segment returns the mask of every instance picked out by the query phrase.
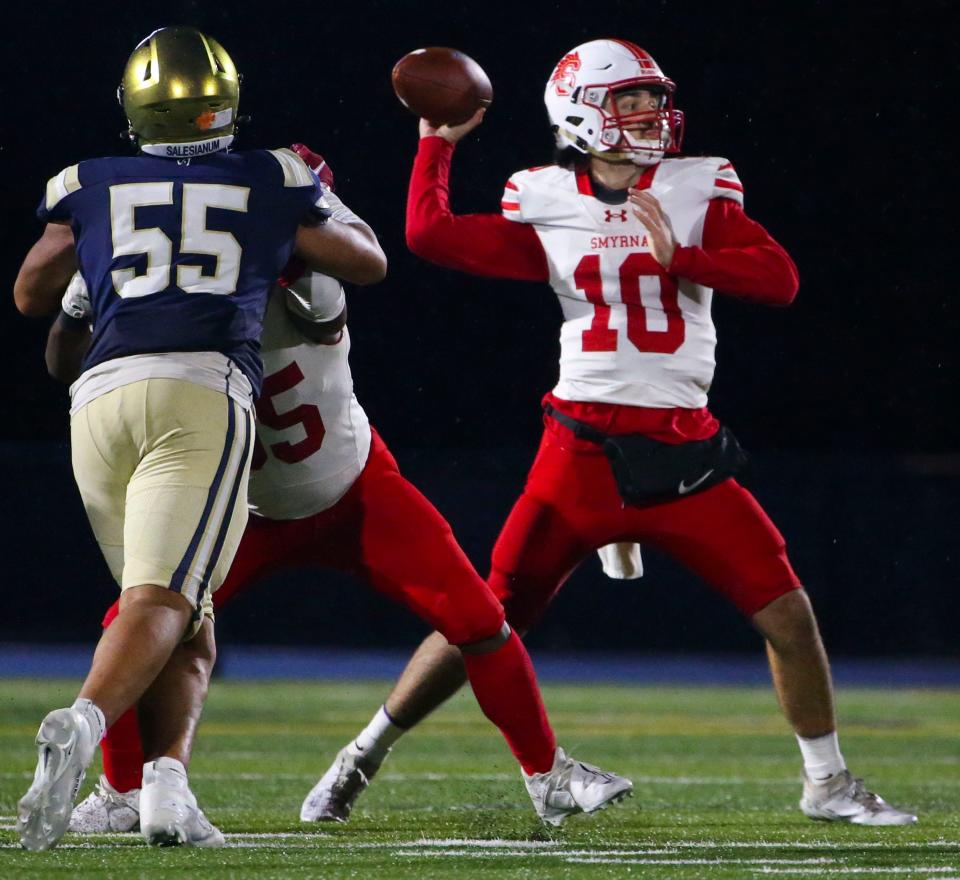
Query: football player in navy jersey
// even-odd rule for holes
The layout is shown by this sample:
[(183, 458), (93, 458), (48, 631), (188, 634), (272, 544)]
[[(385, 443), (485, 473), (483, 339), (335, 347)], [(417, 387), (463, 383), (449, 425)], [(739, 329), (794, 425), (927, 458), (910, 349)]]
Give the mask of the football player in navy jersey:
[(54, 314), (72, 275), (78, 268), (89, 291), (95, 331), (78, 380), (70, 387), (73, 471), (97, 541), (122, 591), (118, 618), (100, 639), (89, 673), (73, 706), (48, 713), (37, 734), (38, 760), (34, 781), (19, 804), (17, 827), (23, 847), (40, 851), (54, 846), (67, 828), (74, 798), (104, 730), (138, 700), (145, 745), (141, 830), (151, 844), (217, 846), (224, 838), (203, 816), (188, 785), (185, 768), (189, 741), (205, 696), (206, 668), (214, 659), (211, 597), (228, 570), (247, 520), (246, 495), (252, 445), (252, 404), (263, 376), (257, 345), (270, 286), (294, 252), (311, 267), (359, 284), (377, 282), (385, 275), (386, 259), (371, 231), (332, 220), (315, 173), (291, 150), (231, 152), (239, 100), (239, 78), (231, 58), (216, 41), (190, 27), (156, 30), (136, 47), (125, 68), (120, 94), (137, 156), (88, 160), (66, 168), (50, 180), (37, 216), (48, 225), (22, 265), (14, 290), (15, 303), (24, 315)]

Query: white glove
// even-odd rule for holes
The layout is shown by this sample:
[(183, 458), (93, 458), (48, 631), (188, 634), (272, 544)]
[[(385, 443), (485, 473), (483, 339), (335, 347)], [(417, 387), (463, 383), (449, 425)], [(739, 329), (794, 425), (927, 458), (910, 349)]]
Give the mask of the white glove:
[(597, 551), (602, 564), (604, 573), (609, 577), (615, 579), (637, 579), (643, 576), (643, 568), (640, 543), (616, 543), (601, 547)]
[(62, 310), (71, 317), (77, 320), (87, 319), (93, 315), (87, 287), (80, 273), (76, 272), (73, 276), (64, 294), (61, 305)]

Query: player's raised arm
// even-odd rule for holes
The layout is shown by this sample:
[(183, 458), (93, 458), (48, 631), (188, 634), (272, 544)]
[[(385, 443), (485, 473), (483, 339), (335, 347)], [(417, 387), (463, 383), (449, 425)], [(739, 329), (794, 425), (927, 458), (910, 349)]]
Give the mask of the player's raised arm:
[(548, 281), (549, 275), (546, 258), (534, 229), (526, 224), (513, 222), (498, 214), (453, 214), (449, 201), (449, 174), (455, 144), (481, 123), (485, 111), (481, 109), (463, 125), (435, 127), (425, 120), (420, 121), (420, 141), (410, 180), (406, 216), (406, 242), (411, 251), (421, 257), (442, 266), (482, 276), (534, 281)]
[(22, 314), (29, 316), (41, 316), (53, 314), (58, 308), (66, 287), (77, 268), (75, 245), (72, 229), (67, 225), (48, 222), (42, 235), (26, 255), (14, 284), (14, 303)]

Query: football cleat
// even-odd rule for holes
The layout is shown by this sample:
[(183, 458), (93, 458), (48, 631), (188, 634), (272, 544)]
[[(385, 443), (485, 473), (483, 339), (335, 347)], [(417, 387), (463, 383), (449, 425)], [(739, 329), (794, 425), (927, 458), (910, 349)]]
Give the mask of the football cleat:
[(150, 846), (167, 846), (221, 847), (225, 842), (223, 835), (205, 816), (197, 804), (196, 798), (189, 787), (186, 775), (180, 762), (170, 758), (161, 758), (144, 765), (143, 782), (140, 797), (140, 825), (141, 833)]
[(805, 773), (803, 795), (799, 803), (802, 812), (811, 819), (833, 821), (846, 821), (854, 824), (879, 826), (912, 824), (917, 822), (917, 816), (897, 809), (886, 803), (883, 798), (866, 789), (862, 779), (854, 778), (847, 769), (822, 782), (812, 781)]
[(23, 848), (34, 851), (46, 850), (55, 846), (68, 828), (74, 801), (94, 754), (95, 747), (94, 736), (85, 717), (72, 707), (51, 711), (42, 722), (37, 735), (38, 761), (33, 782), (19, 803), (16, 827)]
[(333, 821), (346, 822), (359, 795), (364, 791), (382, 763), (355, 754), (346, 746), (337, 755), (333, 763), (308, 794), (301, 807), (300, 820), (306, 822)]
[(522, 771), (524, 781), (537, 813), (544, 822), (557, 827), (569, 816), (580, 812), (593, 813), (632, 795), (633, 783), (627, 778), (603, 771), (596, 767), (575, 760), (567, 756), (562, 748), (557, 747), (552, 770), (530, 776)]
[(68, 827), (69, 831), (83, 834), (98, 833), (123, 833), (139, 830), (140, 818), (139, 808), (140, 798), (140, 789), (136, 788), (125, 792), (117, 792), (102, 774), (94, 790), (79, 804), (73, 810)]

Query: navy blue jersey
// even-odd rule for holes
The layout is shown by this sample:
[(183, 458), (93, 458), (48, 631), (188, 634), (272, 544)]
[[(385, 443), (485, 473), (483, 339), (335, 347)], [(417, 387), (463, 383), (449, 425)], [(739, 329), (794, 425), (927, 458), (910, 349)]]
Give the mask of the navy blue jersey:
[(180, 160), (143, 155), (90, 160), (71, 166), (50, 180), (37, 216), (44, 221), (69, 221), (74, 231), (79, 268), (89, 291), (93, 313), (94, 335), (83, 369), (108, 360), (136, 354), (187, 351), (219, 351), (236, 362), (258, 393), (263, 371), (259, 356), (259, 339), (269, 289), (292, 253), (297, 225), (315, 218), (321, 193), (318, 179), (294, 152), (258, 150), (215, 154)]

